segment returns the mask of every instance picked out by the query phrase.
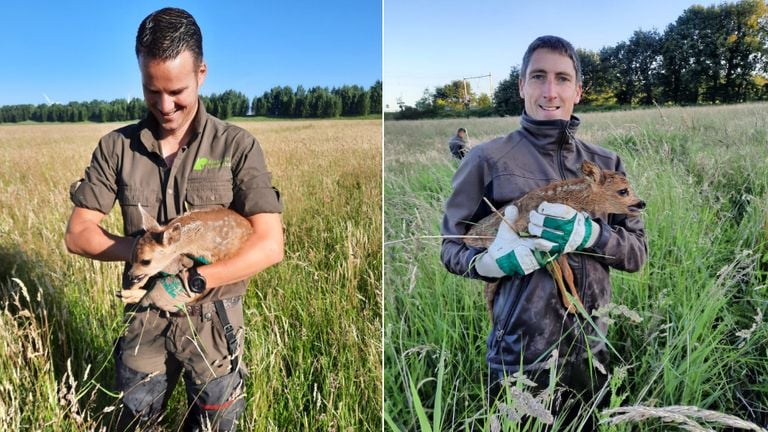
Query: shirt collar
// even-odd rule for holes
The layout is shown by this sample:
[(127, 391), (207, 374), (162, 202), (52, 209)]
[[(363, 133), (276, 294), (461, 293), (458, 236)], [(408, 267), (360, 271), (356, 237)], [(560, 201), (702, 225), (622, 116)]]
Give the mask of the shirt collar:
[[(147, 112), (146, 116), (139, 122), (139, 136), (141, 141), (149, 151), (161, 154), (160, 147), (157, 139), (159, 127), (157, 120), (151, 112)], [(196, 113), (189, 127), (191, 128), (190, 143), (194, 141), (197, 136), (202, 132), (206, 118), (206, 114), (205, 105), (202, 98), (198, 97), (198, 105)]]

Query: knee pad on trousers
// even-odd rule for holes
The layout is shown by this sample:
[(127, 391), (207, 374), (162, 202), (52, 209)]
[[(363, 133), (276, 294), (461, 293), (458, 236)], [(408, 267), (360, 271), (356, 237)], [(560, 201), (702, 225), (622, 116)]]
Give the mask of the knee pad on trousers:
[(118, 358), (116, 363), (117, 373), (117, 388), (123, 392), (123, 411), (120, 416), (120, 424), (140, 425), (157, 419), (162, 415), (164, 408), (164, 400), (168, 386), (167, 376), (163, 374), (158, 374), (151, 376), (147, 373), (137, 371), (127, 366)]
[(187, 426), (186, 431), (193, 431), (212, 430), (221, 432), (230, 431), (235, 431), (239, 419), (245, 408), (243, 381), (243, 373), (239, 370), (232, 373), (214, 379), (205, 384), (188, 387), (188, 394), (192, 407), (191, 412), (187, 419)]

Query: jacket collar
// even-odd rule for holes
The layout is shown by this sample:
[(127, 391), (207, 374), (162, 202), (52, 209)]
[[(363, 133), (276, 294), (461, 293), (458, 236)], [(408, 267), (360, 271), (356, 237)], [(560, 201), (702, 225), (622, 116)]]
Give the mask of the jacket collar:
[(522, 129), (530, 135), (536, 144), (546, 146), (553, 145), (555, 146), (562, 142), (566, 145), (572, 142), (570, 138), (575, 137), (578, 128), (580, 124), (580, 119), (572, 114), (570, 120), (563, 120), (559, 119), (553, 120), (536, 120), (529, 116), (524, 111), (520, 120)]

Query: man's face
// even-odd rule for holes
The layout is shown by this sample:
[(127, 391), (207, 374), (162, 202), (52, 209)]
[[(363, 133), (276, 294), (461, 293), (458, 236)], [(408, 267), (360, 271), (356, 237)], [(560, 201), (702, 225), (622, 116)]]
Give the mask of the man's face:
[(167, 61), (152, 59), (139, 58), (139, 63), (142, 79), (144, 97), (147, 107), (157, 120), (160, 126), (163, 137), (184, 132), (196, 114), (199, 88), (204, 82), (207, 70), (204, 61), (197, 65), (192, 54), (188, 51), (184, 51), (177, 58)]
[(538, 49), (532, 55), (525, 76), (520, 78), (519, 87), (520, 96), (524, 99), (526, 113), (534, 119), (539, 120), (548, 120), (557, 119), (570, 120), (575, 104), (579, 102), (582, 92), (582, 85), (577, 80), (574, 63), (569, 57), (548, 49)]
[(458, 135), (461, 139), (464, 139), (466, 136), (466, 132), (464, 131), (460, 131), (459, 130)]

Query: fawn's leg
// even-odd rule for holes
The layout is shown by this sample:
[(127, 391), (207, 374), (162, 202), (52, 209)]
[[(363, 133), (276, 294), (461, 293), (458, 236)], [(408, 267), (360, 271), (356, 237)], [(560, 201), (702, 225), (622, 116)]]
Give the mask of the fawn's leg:
[[(562, 271), (562, 275), (565, 282), (566, 283), (571, 294), (577, 304), (583, 307), (583, 305), (575, 285), (574, 279), (573, 272), (565, 256), (560, 256), (557, 261)], [(570, 312), (575, 314), (575, 308), (572, 303), (568, 310)]]

